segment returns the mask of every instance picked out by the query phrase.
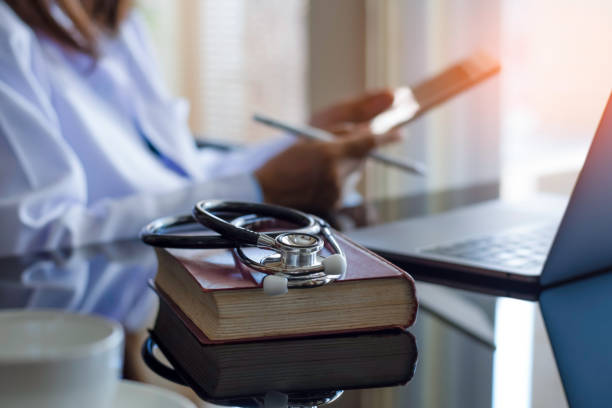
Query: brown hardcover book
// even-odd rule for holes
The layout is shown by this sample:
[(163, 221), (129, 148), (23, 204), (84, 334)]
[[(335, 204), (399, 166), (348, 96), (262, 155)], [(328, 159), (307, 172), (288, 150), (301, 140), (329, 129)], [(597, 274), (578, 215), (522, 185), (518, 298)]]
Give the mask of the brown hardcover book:
[(417, 359), (417, 350), (414, 336), (403, 330), (396, 330), (312, 337), (296, 339), (285, 339), (223, 344), (201, 344), (190, 328), (184, 323), (189, 321), (176, 306), (162, 299), (154, 327), (151, 334), (160, 348), (184, 380), (197, 391), (202, 398), (228, 398), (264, 394), (269, 391), (292, 392), (389, 386), (404, 384), (413, 377)]
[(158, 258), (158, 272), (155, 279), (155, 286), (161, 296), (171, 299), (193, 324), (195, 333), (201, 343), (241, 341), (265, 338), (290, 337), (393, 328), (406, 328), (413, 324), (417, 310), (414, 281), (409, 274), (339, 234), (335, 234), (347, 257), (347, 272), (344, 278), (330, 284), (310, 289), (290, 289), (287, 294), (276, 296), (266, 295), (261, 288), (264, 275), (250, 269), (234, 259), (230, 250), (176, 250), (156, 249)]

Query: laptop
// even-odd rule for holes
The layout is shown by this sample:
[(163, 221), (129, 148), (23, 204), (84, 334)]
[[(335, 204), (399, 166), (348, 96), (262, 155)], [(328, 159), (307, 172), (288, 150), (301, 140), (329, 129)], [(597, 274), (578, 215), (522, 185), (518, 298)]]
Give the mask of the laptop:
[(612, 95), (608, 102), (573, 191), (569, 198), (541, 195), (522, 203), (513, 203), (496, 200), (466, 207), (444, 213), (355, 230), (347, 233), (350, 238), (378, 253), (420, 279), (432, 281), (509, 296), (532, 299), (537, 298), (542, 288), (556, 285), (606, 270), (612, 266)]

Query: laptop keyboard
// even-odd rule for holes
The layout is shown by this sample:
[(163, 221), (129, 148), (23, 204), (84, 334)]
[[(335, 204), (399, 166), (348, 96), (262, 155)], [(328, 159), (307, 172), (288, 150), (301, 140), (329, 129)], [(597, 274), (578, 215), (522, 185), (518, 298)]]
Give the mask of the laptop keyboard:
[(420, 252), (431, 254), (440, 255), (445, 257), (456, 258), (482, 263), (522, 270), (528, 270), (542, 268), (555, 235), (557, 229), (557, 225), (542, 226), (514, 229), (500, 234), (477, 237), (424, 249)]

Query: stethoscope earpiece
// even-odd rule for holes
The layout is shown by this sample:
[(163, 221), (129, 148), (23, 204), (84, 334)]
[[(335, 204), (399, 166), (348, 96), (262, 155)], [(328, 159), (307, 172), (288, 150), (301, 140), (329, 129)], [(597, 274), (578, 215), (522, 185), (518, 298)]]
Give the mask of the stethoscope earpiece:
[[(344, 254), (332, 233), (329, 225), (323, 219), (289, 208), (267, 204), (235, 202), (216, 200), (203, 200), (194, 205), (192, 216), (166, 217), (154, 221), (141, 230), (141, 240), (150, 245), (171, 248), (233, 248), (241, 262), (253, 269), (267, 275), (263, 280), (264, 293), (273, 296), (285, 294), (291, 287), (316, 287), (332, 282), (344, 276), (347, 266)], [(174, 228), (196, 222), (216, 232), (218, 236), (204, 235), (200, 236), (168, 233)], [(292, 231), (258, 232), (248, 228), (262, 223), (279, 222), (286, 222), (299, 226)], [(272, 254), (261, 260), (254, 260), (244, 251), (243, 247), (257, 247), (272, 251)], [(326, 244), (334, 252), (325, 258), (321, 254)]]
[(322, 262), (326, 275), (338, 275), (343, 276), (346, 272), (347, 265), (345, 257), (337, 253), (329, 256), (323, 259)]
[(275, 275), (267, 275), (263, 280), (263, 289), (265, 294), (271, 296), (285, 295), (288, 291), (288, 280), (286, 277)]

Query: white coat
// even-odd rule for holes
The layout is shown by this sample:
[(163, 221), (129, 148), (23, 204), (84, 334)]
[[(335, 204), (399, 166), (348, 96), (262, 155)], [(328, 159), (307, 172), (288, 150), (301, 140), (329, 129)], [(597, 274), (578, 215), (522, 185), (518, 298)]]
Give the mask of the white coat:
[(52, 41), (35, 33), (17, 17), (5, 3), (0, 2), (0, 256), (54, 248), (136, 237), (141, 227), (155, 217), (186, 212), (200, 199), (213, 198), (258, 201), (261, 194), (252, 172), (271, 156), (287, 146), (289, 139), (232, 153), (197, 149), (187, 124), (188, 107), (184, 101), (173, 99), (164, 88), (154, 60), (150, 43), (137, 13), (132, 13), (122, 25), (117, 37), (101, 39), (101, 57), (95, 62), (89, 57), (65, 50)]

